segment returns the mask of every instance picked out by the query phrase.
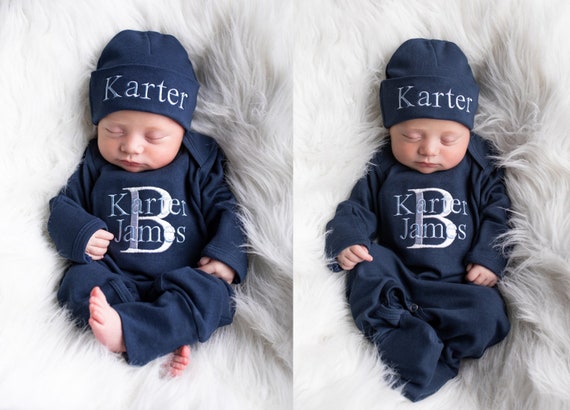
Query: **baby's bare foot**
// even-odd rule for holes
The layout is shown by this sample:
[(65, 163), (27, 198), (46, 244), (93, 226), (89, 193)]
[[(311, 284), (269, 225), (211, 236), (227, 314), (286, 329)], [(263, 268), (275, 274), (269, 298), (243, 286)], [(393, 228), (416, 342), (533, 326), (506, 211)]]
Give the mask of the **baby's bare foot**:
[(105, 296), (99, 287), (95, 287), (91, 292), (89, 303), (90, 315), (89, 324), (96, 339), (110, 350), (117, 353), (126, 351), (124, 343), (121, 319), (117, 311), (108, 304)]
[(180, 376), (188, 365), (190, 361), (190, 350), (189, 346), (185, 345), (174, 351), (172, 356), (170, 360), (166, 365), (166, 374), (172, 377)]

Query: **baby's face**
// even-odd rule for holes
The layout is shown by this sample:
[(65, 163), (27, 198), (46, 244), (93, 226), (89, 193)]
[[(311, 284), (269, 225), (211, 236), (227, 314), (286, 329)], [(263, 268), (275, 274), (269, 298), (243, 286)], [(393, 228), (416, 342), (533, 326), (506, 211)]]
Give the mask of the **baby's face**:
[(470, 130), (465, 126), (455, 121), (428, 119), (413, 119), (394, 125), (390, 129), (392, 151), (396, 159), (404, 165), (425, 174), (451, 169), (460, 163), (466, 153), (470, 137)]
[(161, 168), (171, 163), (179, 151), (185, 131), (183, 127), (175, 121), (166, 116), (138, 111), (129, 111), (125, 110), (111, 113), (102, 119), (97, 126), (98, 132), (98, 147), (103, 157), (109, 162), (131, 172), (139, 172)]

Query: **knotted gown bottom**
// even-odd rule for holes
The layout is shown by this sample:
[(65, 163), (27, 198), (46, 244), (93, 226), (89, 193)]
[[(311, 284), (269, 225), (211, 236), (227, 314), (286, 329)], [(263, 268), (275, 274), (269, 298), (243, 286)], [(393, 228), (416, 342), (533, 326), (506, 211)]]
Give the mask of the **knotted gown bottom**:
[(374, 262), (358, 264), (349, 274), (347, 285), (347, 296), (356, 325), (378, 348), (383, 361), (397, 369), (404, 395), (413, 401), (418, 401), (434, 393), (448, 381), (457, 375), (461, 358), (480, 358), (486, 349), (502, 340), (508, 333), (510, 326), (504, 302), (497, 289), (466, 283), (452, 283), (441, 280), (426, 279), (407, 268), (393, 251), (374, 243), (369, 250)]

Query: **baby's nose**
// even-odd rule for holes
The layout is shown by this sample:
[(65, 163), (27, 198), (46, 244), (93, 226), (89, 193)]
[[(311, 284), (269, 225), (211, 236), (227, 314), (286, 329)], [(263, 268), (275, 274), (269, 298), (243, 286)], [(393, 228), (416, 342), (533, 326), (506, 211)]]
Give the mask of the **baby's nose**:
[(140, 140), (136, 135), (127, 135), (124, 140), (121, 146), (121, 150), (126, 153), (131, 154), (141, 154), (144, 149), (143, 145)]
[(429, 140), (426, 140), (420, 145), (419, 150), (420, 155), (427, 156), (434, 156), (438, 154), (439, 152), (439, 144), (437, 141), (433, 141), (428, 139)]

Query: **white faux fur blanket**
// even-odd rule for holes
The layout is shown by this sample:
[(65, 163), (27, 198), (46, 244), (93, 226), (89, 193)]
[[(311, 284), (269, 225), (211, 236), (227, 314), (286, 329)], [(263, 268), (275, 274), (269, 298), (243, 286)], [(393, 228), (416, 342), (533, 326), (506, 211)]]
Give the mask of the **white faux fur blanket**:
[[(2, 126), (0, 164), (1, 205), (0, 279), (0, 409), (276, 409), (292, 407), (292, 239), (291, 222), (292, 158), (290, 42), (285, 35), (293, 7), (277, 1), (187, 0), (64, 0), (46, 1), (0, 1), (0, 122)], [(88, 332), (78, 332), (57, 306), (54, 293), (65, 266), (56, 255), (45, 229), (49, 199), (60, 189), (78, 163), (88, 140), (95, 135), (88, 113), (88, 80), (102, 49), (115, 33), (125, 28), (160, 31), (174, 35), (186, 46), (202, 86), (192, 127), (217, 139), (226, 153), (231, 167), (229, 178), (243, 210), (250, 246), (250, 267), (247, 281), (237, 289), (237, 315), (233, 324), (217, 331), (207, 343), (192, 346), (191, 365), (179, 379), (160, 379), (160, 366), (166, 359), (159, 359), (142, 368), (130, 367), (119, 357), (105, 351)]]
[[(570, 6), (564, 0), (432, 0), (310, 0), (52, 0), (4, 0), (0, 2), (0, 192), (0, 409), (315, 409), (493, 409), (570, 409), (570, 114)], [(246, 283), (238, 289), (236, 320), (206, 343), (192, 347), (192, 364), (179, 379), (169, 380), (159, 378), (163, 358), (137, 369), (100, 347), (89, 332), (78, 332), (55, 302), (55, 291), (64, 266), (46, 234), (47, 204), (73, 171), (94, 131), (88, 116), (87, 83), (103, 45), (123, 28), (169, 32), (186, 46), (202, 86), (193, 127), (217, 139), (229, 158), (231, 184), (241, 204), (249, 238), (250, 268)], [(353, 324), (344, 296), (344, 274), (328, 272), (323, 252), (324, 227), (339, 202), (346, 197), (384, 135), (378, 104), (378, 90), (386, 62), (399, 44), (410, 37), (441, 38), (457, 42), (469, 58), (482, 90), (475, 130), (498, 145), (513, 206), (511, 241), (515, 247), (502, 288), (513, 326), (509, 337), (476, 361), (465, 361), (458, 377), (432, 397), (412, 405), (384, 380), (391, 373)]]
[[(394, 1), (315, 1), (295, 3), (296, 23), (294, 94), (294, 200), (295, 236), (294, 269), (295, 401), (299, 409), (456, 409), (469, 410), (570, 409), (570, 39), (568, 2), (519, 0), (501, 1), (474, 0)], [(404, 40), (414, 37), (440, 38), (456, 42), (467, 55), (481, 88), (480, 107), (475, 131), (497, 145), (508, 176), (506, 181), (513, 205), (511, 242), (515, 245), (506, 278), (500, 286), (508, 305), (513, 330), (505, 341), (487, 351), (479, 361), (464, 361), (459, 376), (430, 398), (413, 405), (390, 388), (384, 377), (390, 375), (369, 343), (357, 332), (344, 299), (344, 274), (333, 274), (326, 269), (323, 253), (325, 223), (332, 217), (337, 203), (346, 198), (386, 131), (382, 127), (377, 93), (389, 57)]]

